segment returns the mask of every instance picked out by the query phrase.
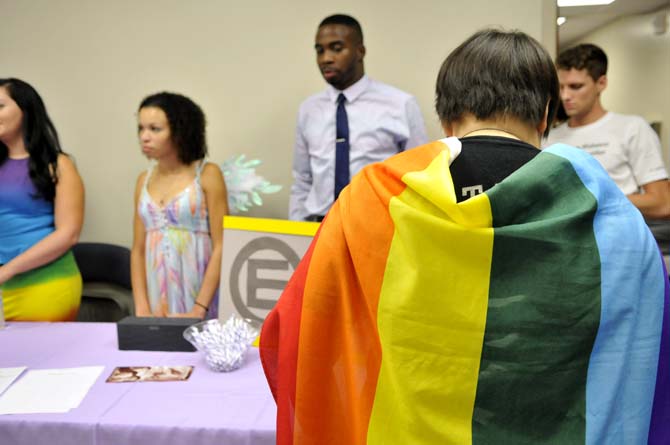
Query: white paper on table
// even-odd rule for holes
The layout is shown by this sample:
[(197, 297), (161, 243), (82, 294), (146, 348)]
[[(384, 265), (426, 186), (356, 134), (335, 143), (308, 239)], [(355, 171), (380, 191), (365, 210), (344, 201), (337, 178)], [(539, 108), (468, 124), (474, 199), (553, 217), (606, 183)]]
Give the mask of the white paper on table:
[(0, 414), (57, 413), (63, 413), (79, 406), (82, 401), (103, 370), (104, 366), (55, 369), (29, 370), (24, 377), (9, 388), (0, 398)]
[(26, 368), (25, 365), (24, 367), (0, 368), (0, 396), (11, 384)]

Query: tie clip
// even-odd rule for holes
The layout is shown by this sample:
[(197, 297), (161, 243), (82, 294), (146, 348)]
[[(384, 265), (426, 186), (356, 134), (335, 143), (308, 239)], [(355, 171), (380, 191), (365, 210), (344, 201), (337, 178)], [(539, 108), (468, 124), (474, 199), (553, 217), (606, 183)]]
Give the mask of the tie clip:
[(336, 143), (346, 142), (346, 138), (337, 138), (336, 141)]

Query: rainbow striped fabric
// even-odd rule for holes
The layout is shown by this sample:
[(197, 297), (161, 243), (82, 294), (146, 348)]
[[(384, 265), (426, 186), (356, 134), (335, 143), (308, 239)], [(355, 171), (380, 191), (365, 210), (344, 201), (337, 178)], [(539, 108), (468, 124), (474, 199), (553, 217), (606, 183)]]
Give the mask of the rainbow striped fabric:
[(641, 216), (592, 157), (566, 145), (551, 146), (491, 190), (457, 204), (448, 165), (460, 151), (460, 141), (450, 138), (411, 150), (362, 170), (336, 202), (262, 330), (260, 356), (278, 407), (277, 444), (620, 444), (667, 443), (670, 436), (670, 319), (667, 275), (655, 243)]
[(82, 278), (72, 251), (68, 251), (64, 255), (50, 263), (15, 276), (0, 286), (0, 292), (3, 300), (5, 319), (12, 321), (76, 321), (82, 294)]

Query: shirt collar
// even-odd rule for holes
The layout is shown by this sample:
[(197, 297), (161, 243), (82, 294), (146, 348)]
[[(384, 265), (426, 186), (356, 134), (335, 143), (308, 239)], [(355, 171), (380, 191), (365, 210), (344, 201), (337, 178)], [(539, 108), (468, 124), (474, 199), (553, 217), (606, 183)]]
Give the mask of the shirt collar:
[(328, 92), (329, 97), (333, 103), (337, 103), (337, 99), (340, 93), (343, 93), (347, 100), (347, 102), (352, 102), (356, 100), (367, 88), (370, 83), (370, 78), (366, 75), (362, 75), (364, 76), (355, 83), (342, 91), (337, 89), (331, 85), (329, 85)]

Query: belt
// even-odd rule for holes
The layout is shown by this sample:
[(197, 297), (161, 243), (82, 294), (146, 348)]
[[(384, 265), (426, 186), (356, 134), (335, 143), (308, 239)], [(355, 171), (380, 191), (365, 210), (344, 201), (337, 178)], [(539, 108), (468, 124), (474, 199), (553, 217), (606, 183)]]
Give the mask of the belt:
[(305, 221), (314, 222), (322, 222), (325, 216), (323, 215), (318, 215), (315, 214), (305, 217)]

